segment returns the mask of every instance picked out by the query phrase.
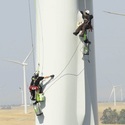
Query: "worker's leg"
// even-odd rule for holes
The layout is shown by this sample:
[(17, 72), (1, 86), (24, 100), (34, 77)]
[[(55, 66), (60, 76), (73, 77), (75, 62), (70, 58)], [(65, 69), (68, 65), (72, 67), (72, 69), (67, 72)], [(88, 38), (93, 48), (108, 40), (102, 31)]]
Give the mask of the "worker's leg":
[(72, 33), (75, 35), (76, 35), (82, 30), (83, 24), (82, 24), (75, 30), (76, 31)]
[(78, 36), (83, 37), (87, 26), (88, 25), (84, 23), (82, 27), (82, 31), (80, 35)]

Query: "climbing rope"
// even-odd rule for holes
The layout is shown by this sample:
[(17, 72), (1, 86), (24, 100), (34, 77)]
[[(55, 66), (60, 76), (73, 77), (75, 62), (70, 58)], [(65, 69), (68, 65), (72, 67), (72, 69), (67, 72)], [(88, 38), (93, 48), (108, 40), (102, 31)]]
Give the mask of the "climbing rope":
[[(31, 13), (31, 9), (30, 0), (28, 0), (28, 4), (29, 12), (29, 16), (30, 28), (31, 38), (32, 50), (34, 50), (34, 45), (33, 42), (34, 44), (33, 35), (32, 26)], [(34, 51), (33, 53), (33, 68), (35, 72), (35, 60)]]
[[(38, 0), (38, 4), (37, 2), (36, 7), (38, 9), (38, 13), (36, 15), (36, 19), (41, 19), (40, 20), (40, 26), (41, 32), (41, 36), (42, 40), (41, 38), (41, 44), (43, 45), (39, 46), (39, 50), (42, 50), (42, 55), (39, 54), (38, 58), (42, 57), (42, 65), (40, 61), (38, 63), (41, 67), (41, 72), (43, 75), (44, 61), (44, 39), (43, 35), (44, 37), (43, 32), (44, 34), (43, 30), (43, 26), (42, 22), (44, 21), (42, 21), (41, 12), (42, 12), (40, 7), (40, 3), (39, 2), (41, 1)], [(39, 15), (39, 18), (38, 17)], [(38, 42), (39, 42), (39, 41), (38, 40)], [(40, 48), (41, 47), (43, 48)]]
[[(76, 48), (71, 57), (64, 68), (62, 70), (57, 76), (56, 78), (51, 81), (51, 82), (54, 81), (53, 83), (49, 88), (53, 85), (60, 79), (63, 77), (68, 75), (69, 76), (78, 76), (83, 70), (79, 73), (78, 74), (74, 74), (68, 73), (61, 76), (61, 75), (69, 65), (77, 51), (79, 46), (81, 42), (80, 40)], [(42, 59), (42, 67), (39, 66), (41, 65), (39, 60), (38, 65), (37, 71), (42, 70), (43, 73), (44, 63), (44, 42), (43, 31), (41, 32), (42, 42), (41, 40), (42, 44), (42, 48), (39, 48), (41, 50), (42, 49), (42, 57), (41, 55)], [(38, 19), (40, 19), (40, 24), (41, 22), (40, 26), (41, 30), (43, 30), (41, 13), (40, 6), (39, 7), (40, 3), (39, 5), (39, 0), (38, 1), (38, 3), (36, 3), (36, 9), (37, 7), (38, 11), (36, 15), (37, 20)], [(31, 0), (28, 0), (29, 6), (29, 13), (30, 23), (31, 35), (31, 37), (33, 33), (32, 32), (32, 27), (31, 16), (30, 1)], [(32, 47), (34, 47), (33, 42), (33, 37), (32, 40)], [(40, 58), (40, 55), (38, 55), (38, 58)], [(33, 56), (34, 62), (35, 60), (35, 59)], [(46, 92), (48, 90), (47, 88)], [(35, 62), (34, 64), (35, 67)], [(36, 2), (36, 0), (34, 1)], [(39, 47), (41, 47), (40, 45)], [(39, 54), (38, 52), (37, 54)], [(38, 17), (39, 15), (39, 18)], [(41, 68), (43, 69), (40, 69)]]
[(74, 56), (81, 42), (82, 41), (80, 41), (77, 46), (74, 52), (66, 65), (63, 69), (57, 76), (54, 80), (55, 80), (63, 73), (70, 63)]
[(84, 0), (84, 7), (86, 10), (86, 0)]
[(62, 78), (66, 76), (72, 76), (77, 77), (83, 72), (84, 68), (77, 74), (74, 74), (68, 73), (61, 76), (57, 79), (55, 80), (57, 81), (52, 82), (54, 83), (50, 85), (44, 92), (45, 93), (58, 81)]
[[(85, 70), (83, 69), (78, 74), (71, 74), (71, 73), (67, 73), (61, 76), (60, 76), (65, 70), (68, 66), (69, 65), (72, 59), (72, 60), (76, 52), (78, 50), (79, 45), (80, 45), (81, 41), (80, 40), (77, 46), (70, 59), (69, 60), (66, 66), (63, 68), (63, 70), (59, 73), (55, 79), (53, 79), (51, 82), (54, 81), (53, 84), (52, 84), (48, 87), (44, 93), (50, 88), (59, 80), (63, 77), (68, 75), (68, 76), (76, 76), (76, 77), (79, 76), (82, 73), (82, 71)], [(60, 76), (60, 77), (59, 76)]]
[[(41, 33), (42, 40), (41, 43), (42, 43), (42, 48), (40, 48), (41, 46), (36, 46), (39, 47), (39, 48), (37, 48), (38, 50), (42, 50), (42, 56), (39, 53), (37, 53), (38, 56), (38, 59), (40, 59), (40, 57), (43, 57), (42, 59), (42, 64), (40, 64), (40, 60), (38, 60), (38, 64), (36, 66), (40, 67), (41, 66), (41, 69), (43, 74), (43, 67), (45, 67), (43, 66), (44, 65), (44, 40), (43, 40), (43, 31)], [(33, 32), (32, 32), (31, 5), (30, 5), (30, 0), (28, 0), (28, 8), (29, 8), (29, 21), (30, 21), (31, 43), (32, 44), (32, 49), (36, 48), (34, 47)], [(35, 10), (37, 8), (38, 9), (38, 13), (36, 13), (36, 19), (38, 19), (38, 15), (40, 20), (40, 25), (41, 27), (40, 28), (41, 28), (41, 31), (43, 28), (42, 27), (41, 11), (40, 11), (40, 7), (39, 6), (40, 4), (39, 4), (39, 0), (38, 0), (38, 3), (36, 4), (36, 0), (34, 0)], [(37, 67), (35, 68), (35, 56), (34, 56), (35, 54), (33, 50), (33, 67), (34, 67), (34, 73), (36, 71), (36, 68), (37, 68), (38, 71), (38, 68)], [(39, 69), (40, 69), (40, 68)]]

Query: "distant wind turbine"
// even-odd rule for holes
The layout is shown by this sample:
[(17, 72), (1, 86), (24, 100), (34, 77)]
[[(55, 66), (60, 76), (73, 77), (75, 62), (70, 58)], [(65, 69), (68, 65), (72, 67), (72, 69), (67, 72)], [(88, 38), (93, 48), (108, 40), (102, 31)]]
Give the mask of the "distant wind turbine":
[(3, 59), (6, 61), (18, 64), (23, 66), (23, 71), (24, 85), (24, 92), (23, 90), (24, 94), (24, 113), (27, 114), (27, 103), (26, 90), (26, 67), (28, 64), (26, 62), (30, 56), (33, 50), (33, 48), (26, 57), (23, 62), (21, 62), (13, 60)]
[(110, 94), (109, 99), (110, 101), (112, 94), (113, 96), (114, 100), (113, 98), (114, 102), (114, 107), (116, 104), (116, 88), (120, 88), (121, 96), (121, 101), (123, 101), (122, 90), (121, 86), (120, 85), (116, 86), (113, 86), (112, 90)]

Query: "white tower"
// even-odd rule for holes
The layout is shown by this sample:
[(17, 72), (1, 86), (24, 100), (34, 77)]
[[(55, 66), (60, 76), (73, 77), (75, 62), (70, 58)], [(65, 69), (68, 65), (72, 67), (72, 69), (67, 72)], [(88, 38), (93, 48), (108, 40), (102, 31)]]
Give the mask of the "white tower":
[[(43, 115), (39, 116), (36, 116), (36, 125), (97, 125), (97, 110), (96, 87), (95, 65), (94, 44), (94, 37), (93, 33), (89, 33), (89, 38), (92, 42), (91, 47), (91, 51), (89, 56), (86, 56), (84, 62), (82, 59), (82, 52), (80, 51), (83, 45), (79, 38), (73, 35), (74, 30), (76, 29), (76, 25), (79, 19), (79, 15), (78, 14), (79, 10), (85, 10), (85, 7), (89, 8), (91, 13), (93, 13), (92, 6), (92, 0), (82, 1), (84, 0), (56, 0), (52, 1), (42, 0), (36, 0), (36, 37), (37, 41), (36, 48), (36, 69), (39, 63), (40, 65), (40, 71), (44, 76), (54, 74), (56, 78), (46, 86), (44, 91), (46, 99), (44, 103), (41, 104), (43, 109)], [(91, 63), (87, 62), (89, 57), (90, 62)]]

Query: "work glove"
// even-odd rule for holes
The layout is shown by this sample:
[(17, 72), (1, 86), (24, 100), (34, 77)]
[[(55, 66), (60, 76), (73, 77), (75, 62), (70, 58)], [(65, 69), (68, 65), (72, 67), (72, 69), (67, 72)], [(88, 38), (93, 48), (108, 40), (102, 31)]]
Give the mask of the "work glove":
[(54, 75), (50, 75), (51, 78), (54, 78)]

